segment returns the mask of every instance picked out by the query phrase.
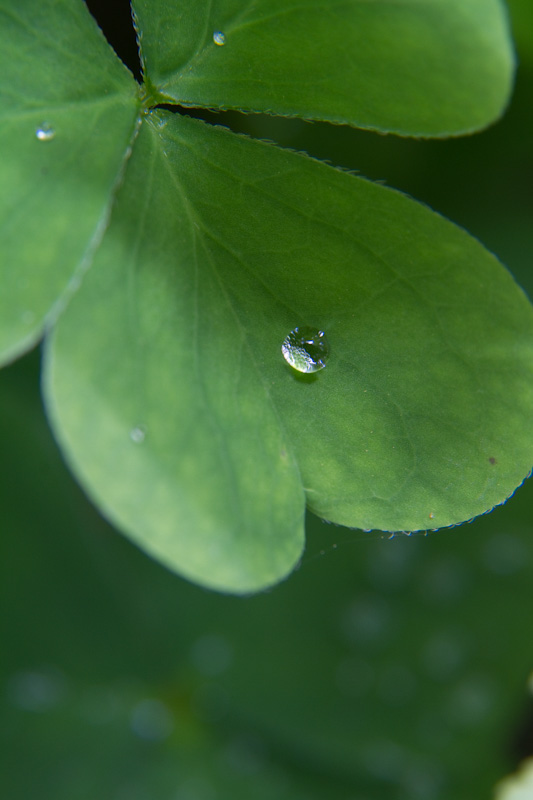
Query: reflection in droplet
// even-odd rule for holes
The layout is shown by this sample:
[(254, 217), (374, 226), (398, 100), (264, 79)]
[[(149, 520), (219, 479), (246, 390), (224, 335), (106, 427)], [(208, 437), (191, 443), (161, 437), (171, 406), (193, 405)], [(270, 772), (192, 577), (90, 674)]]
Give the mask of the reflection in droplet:
[(174, 718), (167, 706), (157, 699), (146, 699), (139, 702), (133, 709), (131, 715), (130, 723), (132, 731), (140, 738), (150, 741), (161, 741), (167, 738), (171, 734), (174, 727)]
[(56, 133), (54, 128), (49, 125), (50, 124), (45, 123), (36, 129), (36, 136), (39, 141), (50, 141), (55, 137)]
[(329, 355), (329, 346), (324, 331), (308, 326), (294, 328), (286, 337), (281, 348), (283, 356), (289, 365), (299, 372), (304, 373), (313, 373), (325, 368)]
[(136, 444), (140, 444), (145, 441), (146, 434), (146, 430), (144, 426), (140, 425), (133, 428), (130, 432), (130, 439)]
[(223, 46), (225, 43), (225, 34), (221, 31), (215, 31), (213, 34), (213, 40), (215, 44), (219, 46)]

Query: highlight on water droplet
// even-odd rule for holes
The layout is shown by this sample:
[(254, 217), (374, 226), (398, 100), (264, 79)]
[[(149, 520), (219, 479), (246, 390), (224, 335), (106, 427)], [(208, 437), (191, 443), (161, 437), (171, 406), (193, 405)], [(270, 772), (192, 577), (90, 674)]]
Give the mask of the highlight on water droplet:
[(39, 141), (49, 141), (53, 139), (56, 134), (55, 130), (52, 126), (45, 122), (36, 129), (36, 136)]
[(146, 435), (146, 431), (145, 426), (139, 425), (131, 429), (130, 434), (130, 439), (136, 444), (140, 444), (144, 442)]
[(324, 368), (329, 357), (329, 345), (324, 332), (311, 326), (302, 326), (294, 329), (288, 334), (283, 342), (281, 349), (283, 356), (288, 364), (300, 373), (314, 373)]
[(213, 40), (215, 44), (219, 46), (223, 46), (225, 43), (225, 34), (221, 31), (215, 31), (213, 34)]

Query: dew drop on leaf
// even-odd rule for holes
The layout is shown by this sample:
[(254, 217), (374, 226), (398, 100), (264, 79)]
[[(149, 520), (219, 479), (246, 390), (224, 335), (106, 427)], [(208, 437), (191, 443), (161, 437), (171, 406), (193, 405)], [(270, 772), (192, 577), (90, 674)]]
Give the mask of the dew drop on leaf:
[(213, 40), (215, 44), (219, 46), (223, 46), (225, 43), (225, 35), (223, 32), (219, 31), (215, 31), (213, 34)]
[(302, 326), (294, 329), (287, 335), (281, 347), (282, 353), (287, 363), (296, 370), (302, 373), (313, 373), (325, 368), (329, 355), (329, 345), (324, 332), (318, 329), (308, 326)]
[(46, 123), (39, 126), (36, 130), (36, 136), (39, 141), (48, 141), (52, 140), (55, 136), (55, 129)]

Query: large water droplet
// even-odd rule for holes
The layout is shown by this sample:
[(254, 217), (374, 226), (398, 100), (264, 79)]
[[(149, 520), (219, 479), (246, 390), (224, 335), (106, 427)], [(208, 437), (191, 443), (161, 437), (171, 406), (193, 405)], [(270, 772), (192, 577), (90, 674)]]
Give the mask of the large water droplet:
[(283, 356), (289, 365), (301, 373), (313, 373), (325, 368), (329, 355), (329, 346), (324, 331), (308, 326), (301, 326), (291, 331), (284, 340), (281, 348)]
[(55, 137), (56, 133), (54, 128), (47, 123), (39, 126), (36, 130), (36, 136), (39, 141), (50, 141)]
[(223, 46), (225, 43), (225, 34), (221, 31), (215, 31), (213, 34), (213, 40), (215, 44), (219, 46)]

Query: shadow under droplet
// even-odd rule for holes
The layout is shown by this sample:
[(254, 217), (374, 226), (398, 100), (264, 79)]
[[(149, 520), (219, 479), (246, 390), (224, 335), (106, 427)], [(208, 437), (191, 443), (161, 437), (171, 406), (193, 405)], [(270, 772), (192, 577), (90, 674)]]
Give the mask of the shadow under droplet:
[(303, 373), (296, 370), (287, 364), (285, 368), (295, 381), (308, 384), (313, 383), (319, 379), (319, 372), (311, 373)]

